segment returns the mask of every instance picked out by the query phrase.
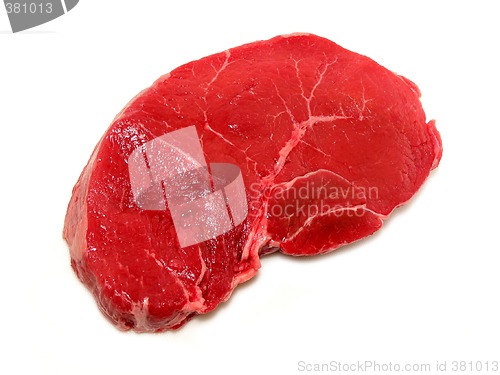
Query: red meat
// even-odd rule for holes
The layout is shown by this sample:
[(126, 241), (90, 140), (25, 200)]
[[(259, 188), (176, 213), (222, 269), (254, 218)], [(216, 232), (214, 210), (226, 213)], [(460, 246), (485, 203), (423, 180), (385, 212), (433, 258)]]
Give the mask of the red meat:
[[(442, 150), (440, 138), (433, 121), (427, 122), (420, 101), (418, 88), (408, 80), (389, 71), (367, 57), (349, 51), (324, 38), (308, 34), (294, 34), (248, 44), (186, 64), (165, 75), (131, 101), (112, 123), (97, 146), (74, 188), (65, 221), (64, 236), (70, 247), (72, 266), (80, 279), (93, 293), (103, 313), (120, 328), (141, 331), (160, 331), (179, 328), (195, 315), (209, 312), (226, 300), (237, 285), (253, 277), (260, 266), (259, 255), (278, 250), (291, 255), (313, 255), (330, 251), (374, 233), (393, 210), (410, 199), (439, 162)], [(232, 229), (199, 243), (181, 247), (169, 201), (146, 209), (135, 198), (129, 167), (131, 156), (159, 137), (191, 126), (195, 127), (208, 169), (214, 163), (228, 163), (238, 167), (245, 187), (248, 213), (239, 225), (232, 211)], [(147, 162), (139, 161), (145, 170), (152, 167)], [(157, 190), (157, 197), (164, 198), (165, 191)], [(190, 187), (185, 175), (181, 186)]]

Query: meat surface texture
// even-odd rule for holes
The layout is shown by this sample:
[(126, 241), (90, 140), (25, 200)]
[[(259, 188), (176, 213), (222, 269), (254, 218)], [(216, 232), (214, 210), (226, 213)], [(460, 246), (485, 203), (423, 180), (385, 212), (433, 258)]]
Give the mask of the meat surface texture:
[[(322, 254), (370, 235), (379, 229), (393, 210), (410, 199), (439, 162), (442, 151), (440, 137), (433, 121), (426, 121), (416, 85), (386, 69), (367, 57), (349, 51), (326, 39), (310, 34), (292, 34), (245, 45), (186, 64), (165, 75), (131, 101), (114, 120), (96, 147), (73, 190), (65, 219), (64, 236), (70, 248), (72, 266), (78, 276), (94, 295), (102, 312), (120, 329), (142, 332), (157, 332), (182, 327), (191, 317), (211, 311), (228, 298), (237, 285), (253, 277), (260, 266), (259, 256), (274, 251), (296, 256)], [(239, 167), (246, 194), (246, 217), (229, 230), (206, 241), (182, 247), (169, 208), (142, 209), (132, 191), (129, 164), (132, 154), (157, 138), (194, 125), (206, 163), (226, 163)], [(189, 186), (189, 179), (183, 178), (184, 187)]]

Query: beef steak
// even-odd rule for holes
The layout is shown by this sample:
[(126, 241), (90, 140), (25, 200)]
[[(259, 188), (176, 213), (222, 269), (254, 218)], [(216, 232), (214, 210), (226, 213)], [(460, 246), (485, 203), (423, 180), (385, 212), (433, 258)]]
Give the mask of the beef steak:
[[(260, 266), (259, 255), (278, 250), (289, 255), (311, 255), (325, 253), (374, 233), (393, 210), (410, 199), (439, 162), (442, 150), (440, 138), (433, 121), (426, 122), (416, 85), (384, 68), (369, 58), (349, 51), (326, 39), (310, 34), (294, 34), (248, 44), (183, 65), (162, 77), (132, 100), (114, 120), (95, 149), (73, 190), (65, 221), (64, 236), (70, 248), (72, 266), (79, 278), (93, 293), (102, 312), (120, 329), (152, 332), (179, 328), (195, 315), (209, 312), (228, 298), (237, 285), (253, 277)], [(215, 199), (228, 206), (216, 212), (224, 212), (225, 228), (215, 227), (210, 216), (194, 215), (195, 221), (216, 233), (202, 241), (180, 236), (175, 220), (184, 220), (184, 213), (176, 218), (173, 208), (182, 206), (203, 198), (203, 209), (214, 212)], [(188, 145), (173, 145), (178, 138), (198, 136), (193, 142), (197, 168), (183, 168), (170, 164)], [(216, 163), (234, 166), (234, 176), (217, 183), (215, 176)], [(172, 192), (171, 185), (179, 191), (195, 191), (195, 197)], [(230, 201), (232, 196), (239, 200), (239, 212)], [(160, 157), (174, 154), (169, 161)]]

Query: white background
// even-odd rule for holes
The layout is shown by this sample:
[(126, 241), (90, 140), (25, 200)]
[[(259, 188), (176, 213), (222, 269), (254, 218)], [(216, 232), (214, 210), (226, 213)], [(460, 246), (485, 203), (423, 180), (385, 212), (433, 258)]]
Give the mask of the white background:
[[(450, 361), (500, 361), (500, 314), (499, 177), (499, 76), (498, 37), (500, 30), (495, 2), (423, 1), (312, 1), (260, 2), (83, 0), (65, 16), (26, 32), (12, 35), (4, 9), (0, 7), (0, 159), (1, 175), (0, 342), (0, 374), (250, 374), (263, 373), (290, 374), (301, 373), (297, 362), (317, 363), (373, 360), (382, 363), (431, 363)], [(195, 319), (179, 331), (156, 334), (121, 333), (102, 317), (93, 299), (71, 270), (68, 250), (61, 237), (65, 210), (72, 188), (98, 139), (127, 101), (161, 75), (186, 62), (248, 42), (298, 30), (315, 33), (368, 56), (419, 84), (428, 118), (435, 118), (445, 146), (442, 163), (408, 206), (397, 211), (378, 234), (330, 255), (306, 259), (293, 259), (277, 254), (264, 258), (258, 277), (237, 289), (230, 300), (208, 316)]]

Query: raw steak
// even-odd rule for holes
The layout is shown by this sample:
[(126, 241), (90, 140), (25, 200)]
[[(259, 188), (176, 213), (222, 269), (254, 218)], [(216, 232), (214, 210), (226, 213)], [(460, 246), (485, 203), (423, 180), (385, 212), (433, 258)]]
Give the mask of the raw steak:
[[(119, 328), (150, 332), (179, 328), (195, 315), (209, 312), (228, 298), (237, 285), (253, 277), (260, 267), (259, 256), (277, 250), (289, 255), (311, 255), (325, 253), (374, 233), (393, 210), (410, 199), (439, 162), (442, 150), (440, 138), (433, 121), (426, 122), (416, 85), (382, 67), (369, 58), (349, 51), (324, 38), (308, 34), (293, 34), (245, 45), (186, 64), (157, 80), (152, 86), (135, 97), (115, 119), (97, 146), (74, 188), (65, 221), (64, 236), (70, 247), (72, 266), (80, 279), (92, 292), (104, 314)], [(225, 199), (231, 225), (222, 231), (212, 223), (212, 217), (195, 216), (193, 220), (217, 234), (200, 242), (188, 236), (182, 239), (176, 228), (173, 208), (202, 197), (210, 184), (212, 193), (230, 180), (219, 182), (213, 177), (217, 162), (235, 166), (234, 173), (241, 177), (238, 187), (216, 197)], [(160, 153), (183, 151), (172, 146), (174, 135), (186, 137), (198, 134), (199, 140), (193, 140), (200, 168), (192, 175), (162, 160)], [(243, 204), (238, 221), (229, 198), (243, 188)], [(154, 177), (152, 157), (168, 177), (176, 170), (177, 182)], [(205, 186), (194, 199), (169, 190), (172, 185), (181, 191)], [(141, 189), (149, 183), (156, 188), (138, 200)], [(183, 201), (171, 207), (172, 194)], [(157, 152), (160, 144), (167, 145), (170, 151)], [(132, 165), (141, 172), (134, 176), (131, 171)], [(213, 210), (209, 203), (203, 209)]]

